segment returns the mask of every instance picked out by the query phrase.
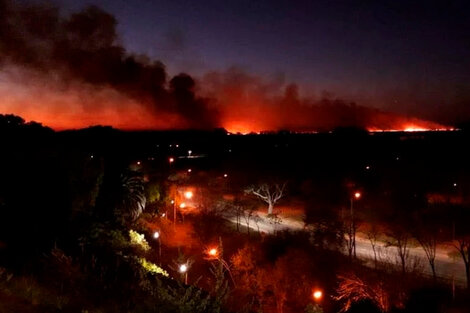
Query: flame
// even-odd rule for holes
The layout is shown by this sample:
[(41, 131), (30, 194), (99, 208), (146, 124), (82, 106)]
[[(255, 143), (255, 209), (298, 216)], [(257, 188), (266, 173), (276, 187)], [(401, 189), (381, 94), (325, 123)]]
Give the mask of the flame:
[[(0, 94), (2, 98), (0, 105), (0, 114), (16, 114), (28, 121), (33, 120), (57, 130), (82, 128), (94, 125), (107, 125), (126, 130), (154, 130), (183, 129), (188, 127), (185, 118), (175, 112), (153, 109), (140, 102), (126, 96), (111, 88), (103, 87), (96, 87), (86, 84), (77, 83), (66, 89), (59, 89), (49, 85), (31, 84), (22, 85), (14, 82), (7, 82), (0, 85)], [(298, 107), (288, 107), (281, 110), (279, 106), (273, 106), (269, 101), (265, 103), (260, 100), (251, 102), (249, 98), (239, 103), (234, 100), (219, 108), (221, 112), (219, 125), (231, 133), (249, 134), (284, 129), (295, 131), (310, 132), (318, 130), (329, 130), (342, 125), (342, 120), (328, 106)], [(366, 114), (361, 116), (359, 125), (369, 125), (368, 130), (372, 132), (393, 131), (404, 131), (408, 132), (453, 130), (455, 129), (437, 123), (406, 117), (391, 113), (366, 110)], [(343, 107), (350, 110), (348, 106)]]
[(224, 127), (227, 131), (228, 132), (234, 134), (242, 134), (244, 135), (252, 133), (260, 133), (263, 129), (255, 124), (248, 121), (239, 120), (237, 121), (230, 121), (225, 124)]

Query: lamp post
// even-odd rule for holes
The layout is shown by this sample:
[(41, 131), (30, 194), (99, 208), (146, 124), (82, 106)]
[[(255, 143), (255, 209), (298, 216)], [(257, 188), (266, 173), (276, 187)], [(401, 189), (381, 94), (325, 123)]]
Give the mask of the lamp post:
[(155, 231), (153, 235), (153, 238), (157, 240), (158, 241), (158, 245), (159, 259), (160, 265), (161, 263), (161, 246), (160, 237), (160, 233), (159, 231)]
[(179, 265), (179, 272), (184, 275), (185, 279), (185, 283), (187, 286), (188, 282), (188, 265), (186, 264), (183, 264)]
[(173, 206), (173, 213), (174, 227), (176, 224), (176, 201), (174, 198), (172, 201), (171, 199), (171, 203)]
[(354, 200), (359, 200), (362, 196), (360, 192), (355, 192), (353, 196), (350, 200), (350, 214), (351, 218), (350, 231), (351, 238), (350, 239), (352, 244), (351, 248), (355, 259), (357, 257), (356, 252), (356, 227), (354, 211)]
[[(176, 190), (174, 200), (170, 200), (173, 205), (173, 211), (174, 227), (176, 224), (176, 219), (177, 199), (178, 190)], [(189, 190), (188, 190), (183, 193), (183, 197), (188, 200), (192, 199), (194, 195), (193, 191)], [(178, 205), (180, 209), (182, 209), (186, 208), (187, 204), (184, 202), (182, 202)], [(184, 220), (184, 215), (183, 218)]]
[(229, 274), (233, 284), (236, 287), (235, 281), (234, 280), (229, 266), (226, 261), (222, 258), (221, 254), (217, 248), (213, 247), (206, 250), (205, 252), (207, 255), (206, 259), (211, 260), (218, 260), (227, 271)]

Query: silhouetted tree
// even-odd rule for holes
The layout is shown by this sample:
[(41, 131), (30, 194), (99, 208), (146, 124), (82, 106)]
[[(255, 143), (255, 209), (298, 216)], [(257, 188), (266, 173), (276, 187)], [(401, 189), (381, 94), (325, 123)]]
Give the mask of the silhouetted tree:
[(248, 194), (254, 195), (260, 199), (268, 204), (268, 213), (269, 215), (273, 214), (274, 205), (285, 195), (285, 191), (286, 183), (280, 184), (274, 184), (272, 185), (265, 183), (258, 186), (250, 186), (244, 191)]

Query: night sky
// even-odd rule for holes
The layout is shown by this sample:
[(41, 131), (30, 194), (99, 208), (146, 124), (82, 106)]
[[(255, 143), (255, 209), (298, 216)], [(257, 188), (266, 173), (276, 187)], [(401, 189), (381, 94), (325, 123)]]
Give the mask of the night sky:
[(433, 112), (437, 105), (451, 105), (470, 96), (470, 5), (468, 1), (275, 1), (200, 1), (98, 0), (87, 2), (60, 0), (62, 6), (75, 11), (90, 2), (102, 7), (116, 16), (124, 45), (132, 51), (144, 53), (161, 60), (167, 65), (170, 72), (175, 73), (182, 71), (197, 75), (213, 70), (223, 70), (231, 66), (238, 66), (251, 73), (270, 79), (283, 79), (299, 83), (304, 94), (318, 94), (325, 90), (363, 102), (368, 105), (386, 108), (391, 105), (402, 111), (414, 113), (429, 109)]
[[(249, 108), (239, 120), (254, 115), (263, 115), (272, 103), (279, 103), (272, 97), (281, 96), (289, 84), (296, 83), (295, 98), (310, 99), (301, 103), (308, 105), (317, 104), (322, 98), (339, 99), (345, 103), (355, 102), (359, 105), (449, 125), (470, 120), (470, 3), (466, 1), (264, 1), (208, 1), (93, 0), (89, 1), (54, 0), (64, 18), (91, 5), (95, 5), (114, 16), (117, 22), (118, 45), (126, 49), (126, 55), (146, 55), (152, 60), (161, 60), (165, 66), (168, 79), (182, 72), (187, 73), (195, 79), (198, 94), (213, 96), (225, 107), (253, 107), (262, 102), (263, 109)], [(9, 84), (0, 85), (0, 92), (7, 93), (8, 103), (3, 111), (17, 112), (46, 121), (63, 111), (64, 105), (52, 105), (54, 110), (45, 112), (35, 108), (25, 110), (21, 103), (26, 101), (24, 94), (40, 94), (41, 85), (54, 86), (49, 95), (59, 90), (60, 97), (42, 98), (42, 103), (69, 103), (82, 101), (81, 91), (97, 85), (88, 78), (80, 77), (78, 87), (74, 86), (64, 99), (63, 86), (57, 87), (55, 83), (45, 83), (44, 73), (51, 76), (41, 63), (41, 84), (36, 83), (28, 91), (22, 90), (18, 77), (12, 85), (11, 72), (35, 69), (29, 61), (23, 61), (7, 74), (0, 72), (0, 80)], [(122, 81), (110, 91), (98, 90), (96, 99), (88, 102), (97, 103), (104, 99), (108, 102), (119, 103), (135, 102), (135, 93), (122, 93)], [(24, 46), (37, 44), (40, 49), (58, 40), (52, 36), (44, 44), (36, 42), (34, 31), (28, 39), (23, 38)], [(22, 36), (21, 14), (10, 28), (19, 30), (10, 37)], [(94, 105), (86, 104), (74, 109), (73, 118)], [(6, 56), (8, 61), (24, 51), (16, 52), (14, 46)], [(275, 123), (265, 123), (265, 127), (283, 127), (277, 119)], [(85, 116), (82, 124), (98, 122)], [(157, 112), (161, 112), (161, 99), (156, 102)], [(62, 69), (64, 61), (52, 65)], [(24, 0), (15, 3), (39, 3)], [(132, 113), (141, 116), (138, 108)], [(109, 118), (110, 108), (105, 108), (106, 113)], [(147, 121), (145, 125), (153, 125), (154, 121)], [(64, 64), (74, 67), (69, 60)], [(306, 115), (297, 110), (297, 116)], [(100, 86), (109, 86), (103, 81)], [(305, 120), (302, 127), (310, 122)], [(243, 90), (233, 91), (235, 87)]]

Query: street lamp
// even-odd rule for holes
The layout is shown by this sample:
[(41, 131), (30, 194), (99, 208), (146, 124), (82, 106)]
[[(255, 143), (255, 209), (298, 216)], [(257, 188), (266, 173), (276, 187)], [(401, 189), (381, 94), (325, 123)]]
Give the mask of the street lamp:
[(313, 296), (314, 300), (319, 301), (323, 298), (323, 292), (321, 290), (317, 289), (313, 291)]
[(187, 191), (185, 192), (184, 193), (184, 197), (189, 200), (190, 199), (192, 198), (194, 194), (193, 193), (192, 191)]
[(168, 160), (171, 165), (174, 161), (174, 158), (172, 157), (171, 156)]
[(179, 266), (179, 271), (182, 275), (183, 273), (185, 277), (185, 283), (187, 286), (188, 282), (188, 265), (186, 264), (182, 264), (180, 265)]
[(350, 201), (350, 210), (351, 220), (350, 229), (350, 233), (351, 239), (350, 237), (351, 242), (350, 249), (350, 257), (352, 251), (355, 259), (357, 257), (356, 252), (356, 228), (354, 212), (354, 200), (359, 200), (362, 196), (360, 192), (356, 191)]
[(153, 235), (153, 238), (157, 240), (158, 242), (158, 246), (159, 258), (160, 264), (161, 262), (161, 246), (160, 237), (160, 233), (159, 231), (155, 231)]
[(211, 256), (216, 257), (218, 253), (217, 249), (215, 248), (211, 248), (213, 249), (208, 250), (208, 254)]
[(205, 249), (205, 253), (209, 256), (205, 258), (208, 260), (216, 260), (220, 262), (220, 263), (228, 272), (232, 281), (233, 285), (236, 286), (236, 285), (231, 272), (230, 267), (227, 262), (223, 259), (221, 255), (223, 253), (219, 253), (219, 249), (214, 247), (206, 250)]

